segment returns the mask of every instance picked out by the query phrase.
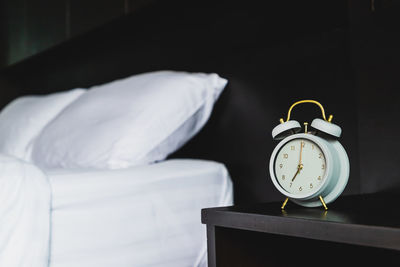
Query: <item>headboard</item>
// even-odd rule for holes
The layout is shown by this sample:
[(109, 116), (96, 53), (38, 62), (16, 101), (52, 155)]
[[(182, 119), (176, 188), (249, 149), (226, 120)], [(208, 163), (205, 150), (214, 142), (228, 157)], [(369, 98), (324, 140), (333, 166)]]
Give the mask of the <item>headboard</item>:
[[(296, 100), (309, 98), (319, 100), (330, 114), (334, 114), (334, 121), (343, 128), (342, 142), (349, 153), (352, 168), (350, 181), (345, 193), (357, 193), (359, 189), (356, 100), (346, 42), (346, 12), (341, 1), (255, 1), (220, 0), (188, 1), (175, 0), (171, 1), (157, 1), (136, 13), (121, 18), (88, 33), (71, 39), (64, 43), (3, 70), (0, 77), (9, 93), (2, 100), (3, 105), (14, 97), (27, 94), (41, 94), (81, 87), (87, 87), (144, 72), (163, 69), (205, 72), (215, 72), (228, 79), (229, 83), (216, 105), (210, 121), (202, 131), (180, 150), (170, 156), (209, 159), (225, 163), (234, 181), (236, 203), (277, 200), (281, 198), (270, 183), (267, 164), (273, 148), (276, 144), (271, 137), (271, 130), (286, 113), (289, 106)], [(300, 121), (309, 121), (320, 116), (318, 108), (306, 105), (292, 115)]]

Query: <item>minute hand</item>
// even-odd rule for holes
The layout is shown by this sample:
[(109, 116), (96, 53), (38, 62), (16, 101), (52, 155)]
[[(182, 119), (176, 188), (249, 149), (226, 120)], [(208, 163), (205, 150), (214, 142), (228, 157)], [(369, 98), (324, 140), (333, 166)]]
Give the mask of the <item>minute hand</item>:
[(303, 142), (301, 142), (300, 146), (300, 150), (299, 165), (298, 166), (302, 165), (302, 154)]
[(292, 179), (292, 183), (296, 177), (299, 173), (302, 168), (303, 168), (302, 159), (302, 154), (303, 142), (301, 142), (300, 145), (300, 154), (298, 168), (297, 166), (297, 171)]

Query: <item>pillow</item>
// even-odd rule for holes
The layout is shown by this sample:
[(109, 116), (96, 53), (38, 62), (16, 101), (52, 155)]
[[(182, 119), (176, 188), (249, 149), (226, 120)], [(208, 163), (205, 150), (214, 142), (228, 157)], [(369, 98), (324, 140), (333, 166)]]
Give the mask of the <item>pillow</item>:
[(69, 91), (51, 94), (44, 96), (25, 96), (16, 99), (7, 105), (0, 113), (0, 153), (4, 153), (27, 161), (31, 161), (31, 154), (33, 141), (39, 134), (42, 130), (53, 118), (57, 116), (59, 112), (85, 92), (85, 89), (77, 89)]
[(92, 88), (84, 95), (61, 112), (57, 118), (47, 125), (35, 142), (33, 154), (33, 159), (36, 164), (44, 168), (86, 168), (115, 169), (124, 168), (135, 165), (146, 164), (162, 160), (179, 148), (199, 131), (204, 126), (210, 115), (214, 104), (228, 81), (215, 74), (193, 73), (166, 71), (159, 71), (134, 76)]

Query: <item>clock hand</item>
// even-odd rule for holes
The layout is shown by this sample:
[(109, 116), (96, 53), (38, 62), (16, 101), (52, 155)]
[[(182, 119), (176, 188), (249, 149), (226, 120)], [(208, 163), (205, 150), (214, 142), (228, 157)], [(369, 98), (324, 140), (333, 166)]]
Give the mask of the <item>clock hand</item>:
[(291, 181), (293, 182), (298, 174), (300, 173), (300, 171), (303, 167), (302, 163), (301, 165), (300, 163), (297, 168), (297, 170), (294, 176)]
[(291, 181), (293, 182), (294, 180), (298, 174), (300, 170), (300, 168), (298, 168), (294, 176)]
[(302, 159), (302, 153), (303, 143), (301, 140), (300, 147), (300, 152), (299, 163), (297, 169), (297, 171), (292, 179), (292, 183), (294, 181), (296, 177), (299, 173), (302, 168), (303, 168)]
[(302, 165), (302, 153), (303, 143), (301, 140), (300, 149), (300, 153), (299, 162), (299, 166)]

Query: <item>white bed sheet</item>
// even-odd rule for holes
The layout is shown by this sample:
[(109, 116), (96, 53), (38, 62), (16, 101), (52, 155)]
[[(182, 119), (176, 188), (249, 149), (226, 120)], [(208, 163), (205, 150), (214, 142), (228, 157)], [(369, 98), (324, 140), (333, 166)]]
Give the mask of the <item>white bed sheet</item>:
[(233, 195), (232, 184), (226, 169), (222, 164), (210, 161), (196, 160), (178, 160), (174, 159), (151, 165), (133, 167), (128, 169), (105, 171), (85, 170), (73, 171), (69, 170), (47, 171), (52, 189), (52, 217), (50, 267), (116, 267), (149, 266), (207, 266), (205, 226), (201, 224), (201, 209), (206, 207), (225, 206), (232, 204)]

